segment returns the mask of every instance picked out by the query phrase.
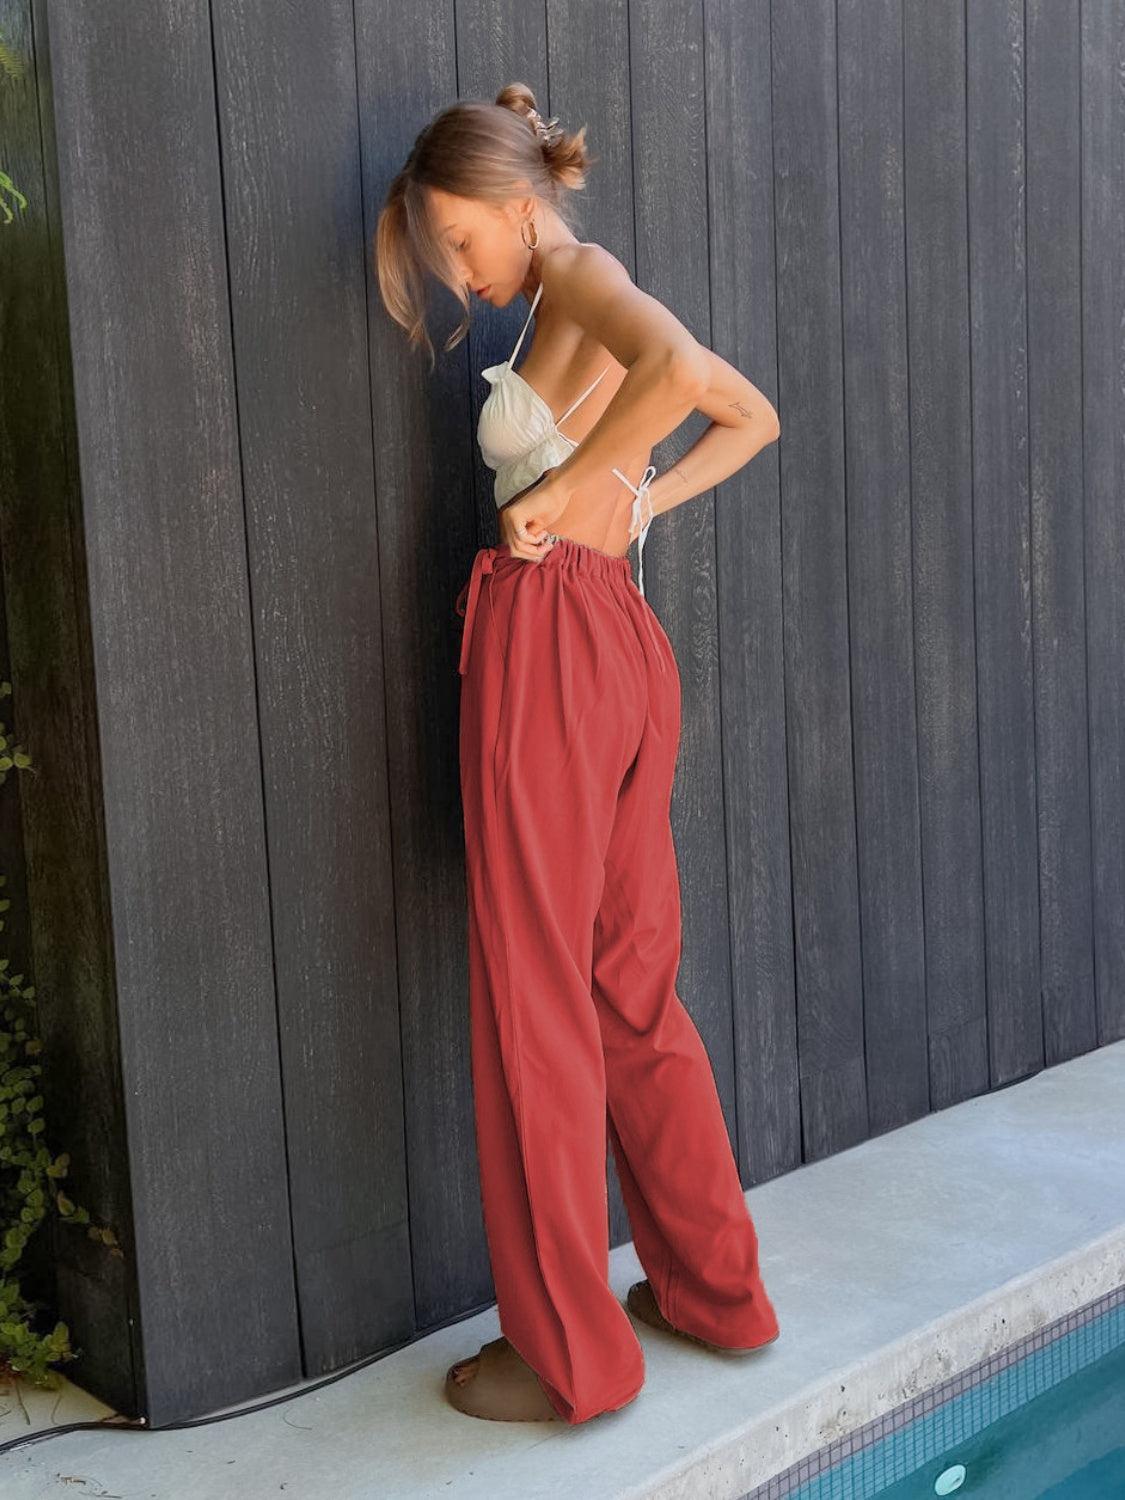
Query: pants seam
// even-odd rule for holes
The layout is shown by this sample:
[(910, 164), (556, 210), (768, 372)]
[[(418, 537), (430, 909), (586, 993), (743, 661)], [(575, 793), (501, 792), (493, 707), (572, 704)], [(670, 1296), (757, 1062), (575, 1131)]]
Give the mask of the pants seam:
[[(522, 1044), (517, 1006), (512, 997), (510, 951), (506, 923), (501, 923), (505, 976), (504, 993), (512, 1034), (517, 1089), (516, 1110), (518, 1118), (519, 1152), (525, 1182), (532, 1239), (547, 1302), (560, 1328), (567, 1357), (570, 1379), (574, 1380), (575, 1364), (565, 1324), (555, 1305), (544, 1266), (534, 1208), (531, 1181), (533, 1173), (528, 1170), (528, 1151), (524, 1109), (524, 1091), (522, 1077)], [(491, 812), (495, 820), (499, 803), (496, 773), (496, 757), (504, 714), (498, 713), (492, 746), (491, 769)], [(543, 1386), (550, 1384), (537, 1369), (536, 1376)], [(559, 1390), (558, 1394), (569, 1407), (570, 1401)], [(508, 675), (505, 669), (504, 680), (506, 689)], [(502, 691), (500, 706), (502, 710), (504, 695)]]
[(488, 606), (490, 621), (500, 654), (506, 676), (507, 670), (507, 661), (505, 645), (502, 639), (495, 617), (492, 595), (492, 580), (495, 574), (491, 572), (488, 576)]
[(666, 1307), (666, 1316), (669, 1322), (676, 1324), (678, 1311), (675, 1296), (677, 1274), (674, 1267), (670, 1267), (666, 1277), (665, 1297)]

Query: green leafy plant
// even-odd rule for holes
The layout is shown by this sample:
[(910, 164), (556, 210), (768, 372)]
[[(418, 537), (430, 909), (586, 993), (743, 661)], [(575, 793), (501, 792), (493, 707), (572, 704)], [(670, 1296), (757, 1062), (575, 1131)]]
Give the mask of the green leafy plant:
[[(59, 1320), (48, 1331), (36, 1326), (46, 1309), (24, 1297), (19, 1284), (20, 1264), (27, 1246), (52, 1205), (62, 1220), (87, 1226), (87, 1235), (105, 1244), (112, 1255), (123, 1256), (112, 1228), (91, 1224), (89, 1211), (75, 1204), (58, 1185), (69, 1169), (69, 1154), (53, 1156), (46, 1143), (43, 1097), (39, 1090), (43, 1044), (38, 1034), (34, 986), (25, 986), (23, 974), (9, 974), (10, 958), (0, 955), (0, 1270), (0, 1379), (20, 1376), (37, 1386), (55, 1389), (60, 1381), (51, 1366), (78, 1356), (70, 1344), (68, 1326)], [(0, 720), (0, 787), (12, 771), (37, 773), (23, 748), (10, 743), (6, 725)], [(0, 682), (0, 699), (12, 695), (10, 682)], [(0, 896), (0, 914), (10, 908), (10, 898)], [(0, 889), (7, 884), (7, 876), (0, 873)], [(0, 931), (7, 924), (0, 915)]]
[[(24, 986), (22, 974), (10, 974), (10, 958), (0, 955), (0, 1379), (11, 1383), (20, 1376), (37, 1386), (55, 1389), (60, 1381), (52, 1366), (79, 1356), (70, 1344), (68, 1325), (58, 1320), (46, 1331), (41, 1325), (49, 1310), (23, 1296), (19, 1276), (25, 1249), (52, 1205), (62, 1220), (87, 1226), (87, 1235), (105, 1244), (111, 1255), (123, 1255), (112, 1227), (92, 1225), (89, 1211), (73, 1202), (58, 1184), (68, 1173), (69, 1154), (53, 1156), (46, 1142), (43, 1099), (37, 1084), (43, 1069), (37, 1060), (44, 1048), (38, 1033), (34, 986)], [(37, 773), (22, 747), (10, 744), (6, 725), (0, 721), (0, 787), (12, 771)], [(0, 72), (18, 83), (26, 77), (27, 64), (0, 35)], [(0, 211), (8, 224), (15, 218), (7, 199), (13, 198), (23, 211), (29, 201), (0, 167)], [(11, 697), (11, 683), (0, 681), (0, 698)], [(11, 899), (0, 894), (0, 914), (8, 910)], [(0, 872), (0, 892), (8, 878)], [(7, 925), (0, 915), (0, 931)]]
[[(0, 210), (3, 214), (6, 223), (12, 222), (14, 215), (8, 203), (8, 197), (15, 198), (21, 211), (26, 209), (28, 201), (6, 172), (0, 167)], [(24, 77), (27, 71), (27, 64), (25, 59), (17, 55), (0, 36), (0, 68), (12, 79), (19, 81)]]

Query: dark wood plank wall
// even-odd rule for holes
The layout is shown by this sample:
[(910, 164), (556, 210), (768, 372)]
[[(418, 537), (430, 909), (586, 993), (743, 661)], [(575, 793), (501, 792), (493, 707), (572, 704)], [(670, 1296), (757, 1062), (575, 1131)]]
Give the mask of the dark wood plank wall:
[[(470, 337), (430, 375), (382, 310), (370, 256), (377, 207), (418, 130), (443, 103), (523, 79), (601, 157), (580, 207), (580, 236), (604, 243), (705, 342), (745, 371), (779, 408), (783, 437), (730, 481), (656, 521), (646, 548), (646, 582), (682, 667), (684, 728), (673, 808), (685, 918), (680, 990), (707, 1043), (746, 1186), (1125, 1034), (1125, 520), (1122, 506), (1123, 108), (1115, 77), (1125, 21), (1109, 0), (931, 5), (922, 0), (465, 1), (400, 10), (374, 0), (328, 0), (314, 26), (263, 1), (132, 8), (43, 0), (38, 30), (51, 62), (85, 553), (70, 582), (93, 632), (72, 670), (97, 687), (98, 746), (87, 773), (104, 813), (147, 1411), (165, 1421), (332, 1369), (489, 1303), (492, 1291), (479, 1202), (469, 1069), (454, 599), (478, 546), (497, 538), (490, 479), (474, 444), (483, 366), (507, 355), (527, 308), (475, 311)], [(663, 468), (704, 429), (695, 417), (656, 451)], [(436, 292), (431, 327), (440, 352), (454, 304)], [(631, 1234), (614, 1180), (610, 1238)], [(105, 1138), (87, 1125), (85, 1170)]]
[(246, 503), (211, 27), (206, 6), (53, 5), (48, 9), (64, 246), (100, 761), (97, 772), (105, 848), (126, 1140), (117, 1168), (129, 1174), (136, 1230), (129, 1254), (135, 1273), (144, 1408), (156, 1424), (298, 1378), (301, 1371), (275, 957), (260, 711), (261, 583)]

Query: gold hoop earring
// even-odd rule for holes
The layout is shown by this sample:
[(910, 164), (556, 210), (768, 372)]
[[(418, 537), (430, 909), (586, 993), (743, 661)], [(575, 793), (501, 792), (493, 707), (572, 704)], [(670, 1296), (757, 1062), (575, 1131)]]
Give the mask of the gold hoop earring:
[[(537, 248), (539, 244), (539, 233), (533, 219), (528, 219), (521, 224), (521, 238), (526, 248), (533, 250)], [(530, 224), (535, 233), (535, 239), (533, 243), (529, 243), (523, 229)]]

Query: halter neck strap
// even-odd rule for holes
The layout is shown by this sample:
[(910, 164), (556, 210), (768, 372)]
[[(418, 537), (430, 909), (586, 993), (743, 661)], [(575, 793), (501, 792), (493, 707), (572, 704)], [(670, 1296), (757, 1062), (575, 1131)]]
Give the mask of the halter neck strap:
[(537, 305), (543, 288), (542, 280), (532, 301), (526, 320), (508, 360), (509, 366), (513, 363), (520, 348)]

